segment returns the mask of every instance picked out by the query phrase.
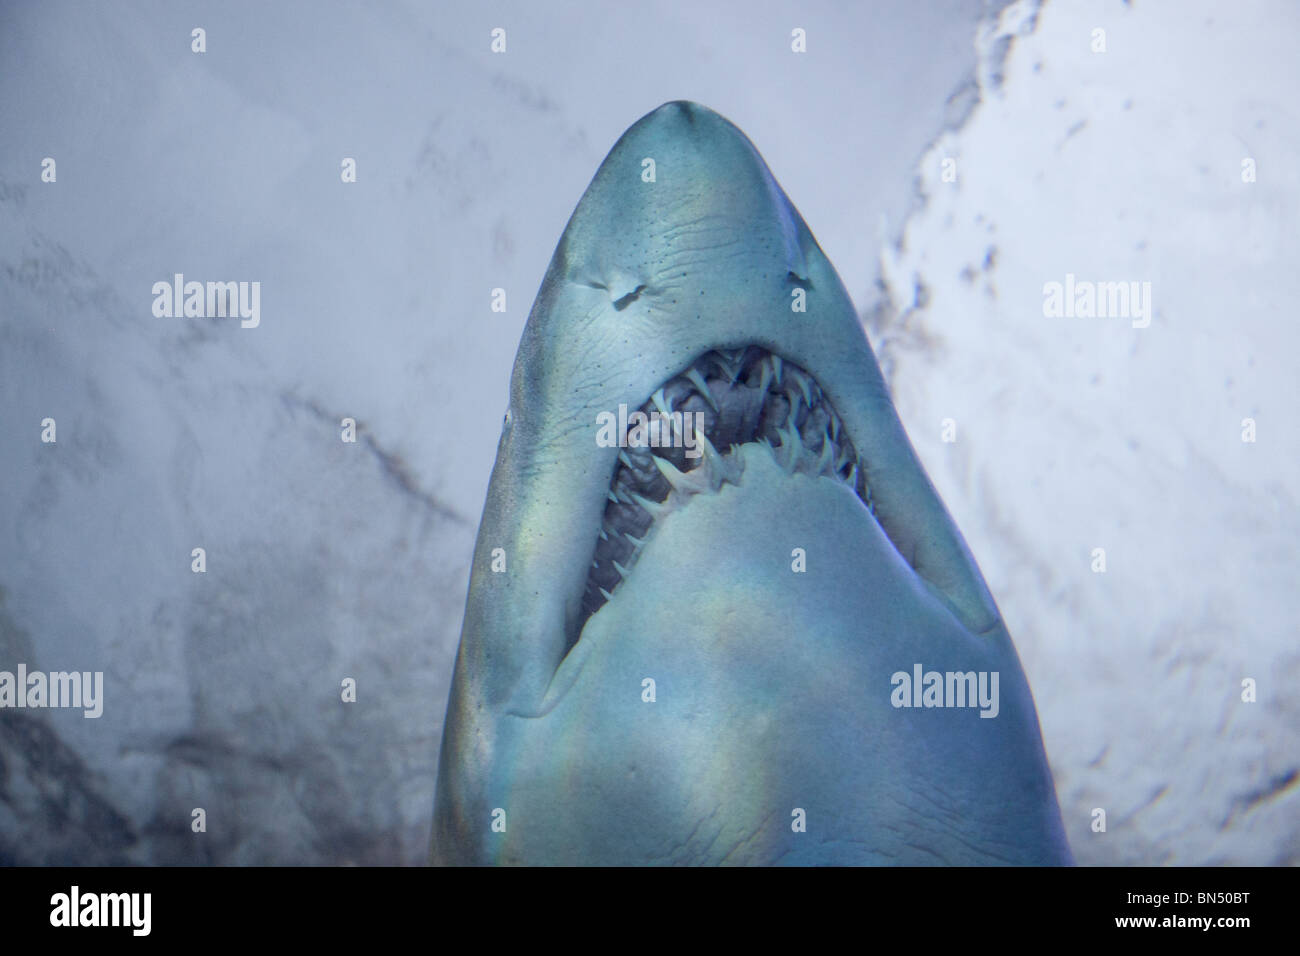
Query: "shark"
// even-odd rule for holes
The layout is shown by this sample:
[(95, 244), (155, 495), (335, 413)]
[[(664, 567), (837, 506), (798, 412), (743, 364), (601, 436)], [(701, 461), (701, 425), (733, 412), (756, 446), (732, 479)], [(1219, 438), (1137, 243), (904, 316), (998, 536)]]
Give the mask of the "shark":
[(1046, 865), (1072, 863), (1030, 689), (1008, 630), (974, 560), (909, 442), (853, 304), (831, 263), (749, 139), (734, 124), (699, 104), (674, 100), (632, 124), (604, 159), (562, 233), (521, 336), (497, 454), (481, 519), (439, 757), (429, 861), (444, 865)]

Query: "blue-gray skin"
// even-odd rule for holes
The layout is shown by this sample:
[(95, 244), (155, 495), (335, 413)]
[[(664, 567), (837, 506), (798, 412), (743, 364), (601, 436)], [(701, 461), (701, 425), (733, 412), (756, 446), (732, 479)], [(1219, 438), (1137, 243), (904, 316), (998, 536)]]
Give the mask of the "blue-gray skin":
[[(696, 104), (673, 101), (646, 116), (624, 134), (597, 172), (561, 238), (525, 328), (513, 372), (510, 402), (479, 533), (440, 760), (431, 859), (446, 864), (1051, 864), (1071, 862), (1031, 696), (1009, 634), (971, 556), (910, 447), (843, 284), (749, 140), (727, 120)], [(867, 472), (875, 514), (843, 483), (782, 469), (767, 445), (744, 444), (730, 457), (740, 478), (657, 519), (628, 578), (584, 625), (581, 601), (620, 449), (596, 444), (598, 413), (635, 407), (708, 350), (758, 345), (811, 373), (837, 411)], [(970, 708), (895, 708), (891, 675), (917, 664), (942, 671), (999, 672), (1001, 702), (993, 720)], [(806, 290), (806, 312), (791, 310), (795, 288)], [(792, 570), (795, 548), (806, 550), (806, 573)], [(646, 157), (655, 160), (654, 182), (642, 178)]]

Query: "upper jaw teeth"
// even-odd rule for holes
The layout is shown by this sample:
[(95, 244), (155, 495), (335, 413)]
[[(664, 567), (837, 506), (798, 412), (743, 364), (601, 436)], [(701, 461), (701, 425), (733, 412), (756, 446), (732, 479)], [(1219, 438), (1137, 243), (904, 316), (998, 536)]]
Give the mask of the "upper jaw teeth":
[(675, 504), (692, 495), (707, 492), (716, 492), (724, 482), (737, 483), (744, 467), (734, 455), (721, 455), (702, 432), (696, 432), (696, 443), (701, 453), (694, 466), (688, 471), (682, 472), (667, 458), (657, 455), (652, 456), (653, 462), (672, 488), (668, 501)]
[(763, 443), (787, 472), (828, 478), (848, 484), (870, 509), (873, 505), (863, 466), (841, 420), (811, 373), (757, 346), (706, 352), (692, 366), (657, 389), (641, 409), (648, 417), (657, 412), (665, 421), (676, 413), (690, 412), (695, 425), (688, 434), (661, 432), (670, 439), (655, 446), (631, 445), (620, 450), (584, 596), (579, 631), (586, 618), (601, 607), (630, 573), (654, 522), (684, 505), (693, 495), (717, 492), (725, 483), (740, 483), (744, 461), (732, 449), (750, 442)]
[(712, 393), (699, 369), (693, 366), (685, 374), (688, 379), (695, 388), (697, 392), (703, 396), (713, 409), (716, 412), (720, 411), (720, 407)]

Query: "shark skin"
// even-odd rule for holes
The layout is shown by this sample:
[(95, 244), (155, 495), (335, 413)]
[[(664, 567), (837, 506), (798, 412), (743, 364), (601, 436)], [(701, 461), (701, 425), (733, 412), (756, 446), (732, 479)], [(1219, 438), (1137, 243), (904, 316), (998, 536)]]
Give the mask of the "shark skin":
[[(847, 292), (803, 221), (745, 135), (721, 116), (691, 102), (670, 102), (642, 118), (621, 137), (595, 175), (562, 235), (525, 327), (513, 372), (509, 405), (480, 527), (440, 757), (431, 847), (434, 864), (750, 864), (1065, 864), (1072, 863), (1030, 692), (1007, 629), (970, 553), (910, 446)], [(582, 604), (621, 451), (596, 441), (598, 415), (638, 406), (707, 352), (749, 347), (771, 353), (764, 372), (793, 364), (814, 378), (857, 452), (862, 487), (792, 466), (791, 445), (757, 441), (706, 450), (705, 461), (726, 479), (658, 514), (623, 581), (593, 614)], [(999, 674), (997, 715), (986, 720), (972, 707), (898, 707), (892, 679), (919, 664), (927, 670)], [(654, 181), (642, 179), (645, 158), (654, 159)], [(687, 478), (660, 466), (676, 488)]]

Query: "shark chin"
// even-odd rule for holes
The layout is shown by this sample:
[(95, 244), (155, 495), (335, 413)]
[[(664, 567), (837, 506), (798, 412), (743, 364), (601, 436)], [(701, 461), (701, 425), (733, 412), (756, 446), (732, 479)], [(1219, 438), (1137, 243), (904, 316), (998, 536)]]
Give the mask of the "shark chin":
[(630, 127), (603, 162), (565, 229), (525, 327), (512, 377), (511, 397), (480, 527), (439, 764), (430, 860), (442, 864), (953, 864), (1061, 864), (1071, 862), (1031, 695), (1011, 639), (973, 559), (911, 449), (851, 302), (829, 261), (749, 140), (729, 121), (696, 104), (674, 101)]

